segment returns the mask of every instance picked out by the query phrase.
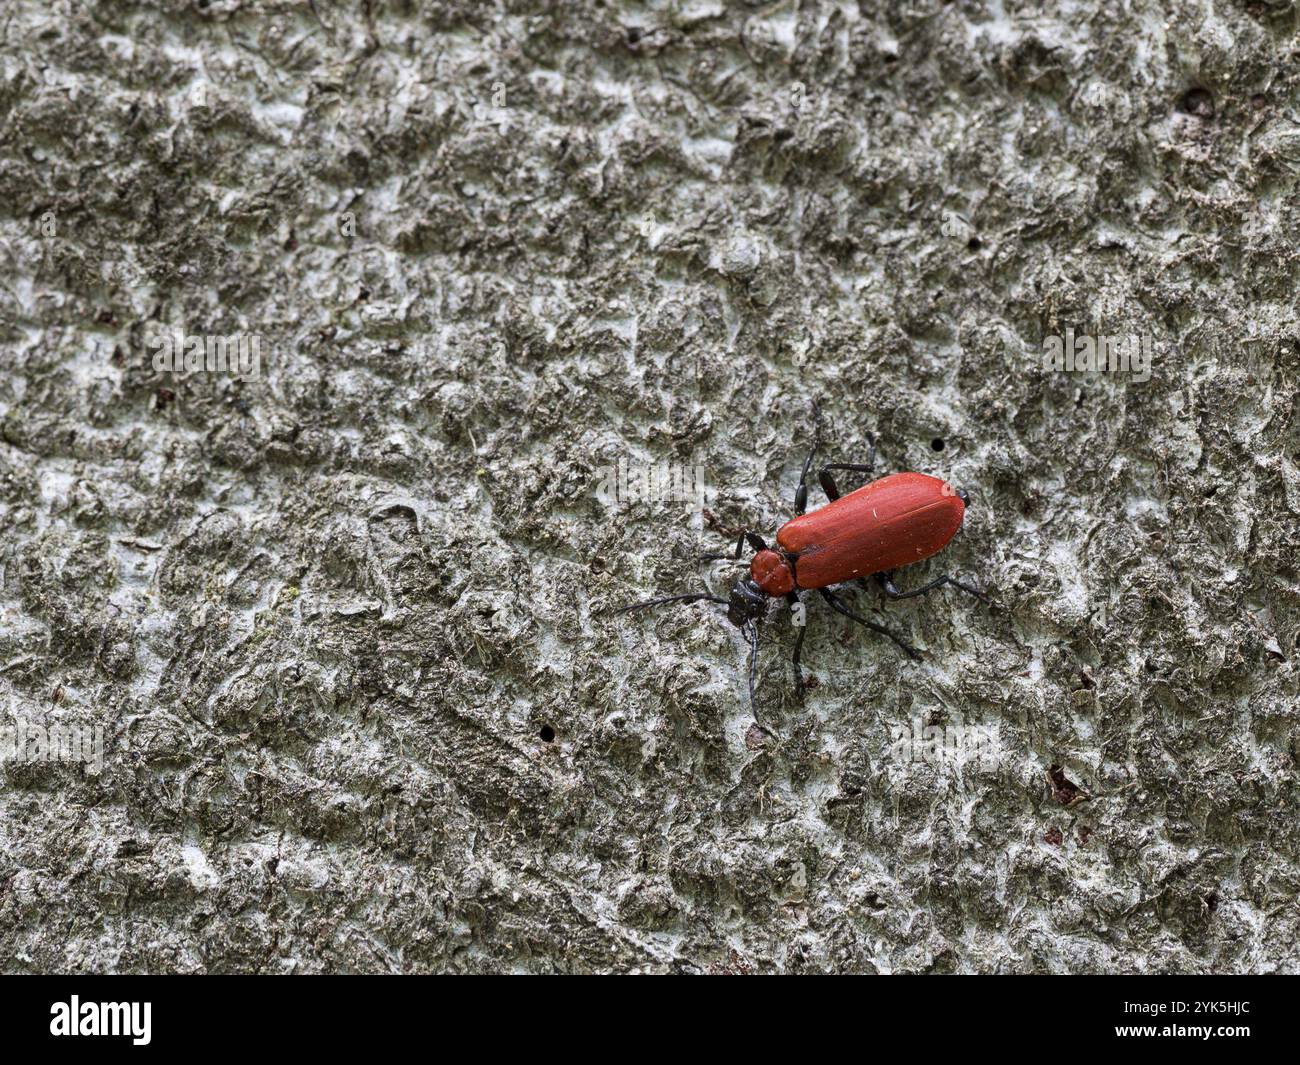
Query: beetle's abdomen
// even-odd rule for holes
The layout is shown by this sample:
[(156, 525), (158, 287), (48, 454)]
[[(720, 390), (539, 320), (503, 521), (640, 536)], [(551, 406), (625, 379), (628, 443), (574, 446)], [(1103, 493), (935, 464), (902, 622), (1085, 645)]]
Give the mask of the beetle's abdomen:
[(942, 479), (915, 473), (899, 473), (879, 479), (813, 512), (791, 520), (777, 532), (777, 543), (787, 552), (796, 556), (795, 574), (799, 588), (819, 588), (918, 562), (942, 550), (961, 527), (966, 505)]

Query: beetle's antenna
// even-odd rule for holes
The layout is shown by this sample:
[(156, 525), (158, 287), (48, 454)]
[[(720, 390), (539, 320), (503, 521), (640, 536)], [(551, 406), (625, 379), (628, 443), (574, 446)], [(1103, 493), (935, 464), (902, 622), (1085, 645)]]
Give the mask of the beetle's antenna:
[(630, 605), (612, 610), (602, 610), (597, 613), (604, 613), (621, 614), (674, 602), (685, 602), (708, 601), (728, 606), (728, 600), (706, 593), (689, 593), (685, 594), (662, 597)]
[(748, 634), (750, 645), (750, 657), (748, 679), (751, 712), (757, 727), (768, 736), (774, 734), (762, 724), (758, 716), (755, 694), (756, 671), (758, 652), (758, 627), (757, 622), (750, 622), (748, 628)]

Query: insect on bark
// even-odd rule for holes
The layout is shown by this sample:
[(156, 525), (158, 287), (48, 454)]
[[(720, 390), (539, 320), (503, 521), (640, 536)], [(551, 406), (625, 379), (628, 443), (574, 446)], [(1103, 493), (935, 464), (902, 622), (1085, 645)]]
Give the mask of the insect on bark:
[(733, 554), (705, 554), (701, 561), (740, 560), (747, 543), (753, 550), (748, 576), (738, 579), (726, 599), (707, 592), (663, 596), (615, 609), (616, 615), (673, 603), (711, 602), (727, 607), (727, 618), (744, 633), (749, 643), (749, 697), (756, 724), (768, 731), (758, 719), (755, 688), (760, 623), (773, 599), (785, 598), (798, 631), (792, 661), (797, 694), (801, 699), (808, 686), (802, 674), (801, 653), (806, 631), (803, 592), (815, 591), (834, 611), (890, 639), (902, 652), (917, 660), (920, 653), (895, 632), (854, 612), (835, 591), (835, 586), (872, 577), (889, 600), (909, 599), (949, 585), (988, 603), (978, 588), (945, 574), (909, 591), (900, 591), (894, 582), (894, 570), (927, 559), (945, 548), (961, 527), (971, 498), (938, 477), (912, 472), (892, 473), (842, 496), (832, 471), (871, 474), (876, 455), (872, 444), (864, 463), (826, 463), (819, 468), (818, 479), (829, 503), (808, 513), (808, 476), (820, 444), (819, 422), (811, 449), (803, 465), (794, 500), (795, 517), (780, 527), (771, 546), (756, 531), (742, 531)]

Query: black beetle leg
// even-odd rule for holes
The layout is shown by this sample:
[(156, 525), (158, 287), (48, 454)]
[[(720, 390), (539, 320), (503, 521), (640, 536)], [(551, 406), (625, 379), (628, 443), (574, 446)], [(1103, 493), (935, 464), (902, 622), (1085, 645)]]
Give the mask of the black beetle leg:
[(823, 465), (819, 471), (819, 482), (831, 503), (840, 498), (841, 493), (830, 471), (837, 470), (870, 474), (874, 465), (875, 457), (875, 446), (871, 443), (867, 462), (859, 464), (841, 463), (830, 463)]
[(861, 617), (852, 611), (828, 589), (823, 588), (818, 590), (824, 599), (839, 613), (888, 638), (911, 658), (919, 660), (921, 656), (919, 652), (886, 627)]
[(721, 554), (711, 553), (700, 556), (700, 561), (740, 561), (746, 542), (752, 547), (755, 552), (766, 550), (767, 546), (762, 536), (755, 532), (747, 530), (740, 532), (734, 554)]
[(945, 585), (951, 585), (975, 597), (986, 604), (991, 602), (982, 592), (975, 588), (947, 575), (941, 576), (911, 591), (900, 592), (894, 584), (892, 578), (892, 573), (880, 573), (877, 578), (886, 596), (892, 600), (898, 600), (916, 597)]
[(806, 512), (808, 491), (807, 480), (813, 459), (820, 445), (821, 426), (819, 405), (815, 400), (812, 406), (814, 424), (813, 443), (803, 465), (794, 501), (795, 515), (802, 515)]

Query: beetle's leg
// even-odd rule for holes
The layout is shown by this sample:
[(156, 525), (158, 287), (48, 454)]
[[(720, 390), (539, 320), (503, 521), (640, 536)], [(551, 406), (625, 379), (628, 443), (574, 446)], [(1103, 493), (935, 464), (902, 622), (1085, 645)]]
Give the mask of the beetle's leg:
[(820, 446), (821, 429), (820, 406), (818, 402), (814, 400), (812, 407), (814, 422), (813, 442), (808, 455), (803, 465), (798, 486), (795, 493), (794, 507), (796, 515), (803, 515), (806, 511), (808, 490), (807, 481), (812, 461)]
[(828, 589), (823, 588), (818, 591), (834, 610), (882, 635), (886, 636), (911, 658), (920, 660), (921, 655), (901, 638), (886, 627), (870, 621), (854, 613), (837, 597)]
[(875, 455), (874, 442), (870, 447), (867, 463), (858, 464), (838, 463), (831, 463), (823, 465), (819, 471), (819, 480), (822, 487), (829, 500), (833, 502), (839, 498), (841, 494), (830, 471), (837, 470), (870, 474), (874, 465)]
[(813, 459), (820, 445), (821, 426), (819, 405), (815, 400), (813, 406), (814, 426), (813, 443), (803, 465), (798, 486), (795, 493), (794, 507), (796, 515), (802, 515), (806, 512), (808, 491), (807, 480)]
[(763, 538), (757, 533), (750, 531), (742, 531), (739, 536), (734, 554), (726, 554), (708, 553), (700, 556), (700, 561), (739, 561), (747, 541), (755, 552), (766, 550), (767, 546)]
[(599, 611), (603, 613), (621, 614), (674, 602), (686, 602), (707, 601), (716, 603), (726, 606), (729, 600), (706, 593), (688, 593), (683, 594), (661, 597), (608, 611)]
[(792, 611), (792, 622), (798, 629), (792, 660), (796, 689), (797, 698), (802, 702), (806, 688), (801, 669), (801, 654), (802, 646), (807, 630), (805, 620), (799, 620), (802, 612), (803, 604), (796, 592), (791, 592), (786, 596)]
[(991, 602), (984, 594), (974, 587), (945, 574), (915, 589), (905, 592), (900, 592), (894, 584), (892, 578), (892, 573), (881, 573), (876, 576), (886, 596), (892, 600), (908, 599), (924, 594), (944, 585), (951, 585), (965, 592), (974, 596), (986, 604)]

